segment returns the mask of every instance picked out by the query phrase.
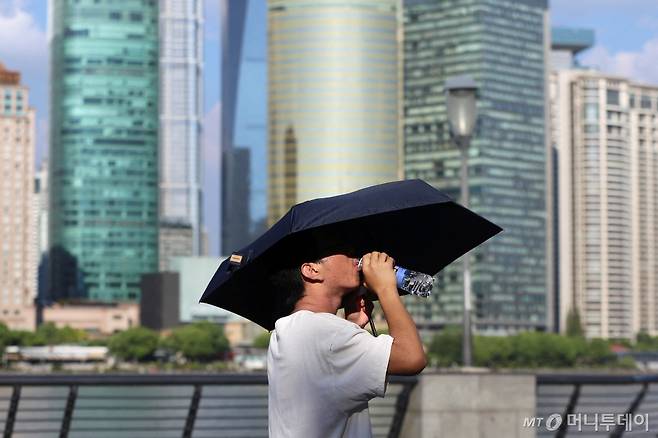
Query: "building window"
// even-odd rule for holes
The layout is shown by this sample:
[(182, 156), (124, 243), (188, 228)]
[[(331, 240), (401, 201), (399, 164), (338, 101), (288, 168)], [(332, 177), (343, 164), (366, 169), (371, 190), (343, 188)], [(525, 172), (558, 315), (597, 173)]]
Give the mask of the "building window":
[(606, 100), (608, 105), (619, 105), (619, 91), (617, 90), (612, 90), (608, 89), (607, 92), (607, 100)]

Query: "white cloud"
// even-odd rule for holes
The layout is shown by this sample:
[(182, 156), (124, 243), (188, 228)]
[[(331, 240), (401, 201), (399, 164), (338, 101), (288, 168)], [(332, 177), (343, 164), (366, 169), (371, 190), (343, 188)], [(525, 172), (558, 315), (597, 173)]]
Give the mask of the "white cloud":
[(0, 8), (0, 58), (8, 68), (25, 72), (32, 71), (36, 68), (47, 68), (47, 43), (45, 30), (41, 29), (30, 14), (24, 9), (22, 2), (14, 1), (10, 4), (5, 1)]
[(210, 253), (213, 255), (219, 255), (220, 205), (220, 168), (221, 102), (217, 101), (204, 116), (203, 128), (203, 199), (204, 223), (209, 234), (209, 239)]
[(639, 51), (622, 51), (615, 53), (610, 53), (608, 49), (602, 46), (598, 45), (581, 56), (581, 64), (593, 67), (606, 73), (618, 75), (628, 78), (632, 80), (655, 85), (658, 85), (658, 48), (658, 36), (646, 42)]

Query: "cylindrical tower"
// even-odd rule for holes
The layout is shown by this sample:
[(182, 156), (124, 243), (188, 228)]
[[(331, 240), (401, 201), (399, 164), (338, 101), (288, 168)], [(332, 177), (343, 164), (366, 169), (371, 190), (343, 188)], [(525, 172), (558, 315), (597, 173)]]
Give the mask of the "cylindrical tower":
[(398, 21), (399, 2), (395, 0), (328, 1), (324, 0), (271, 0), (268, 5), (269, 39), (269, 131), (268, 220), (271, 224), (280, 218), (293, 204), (317, 197), (336, 195), (379, 183), (399, 179), (400, 154), (398, 101), (400, 96)]

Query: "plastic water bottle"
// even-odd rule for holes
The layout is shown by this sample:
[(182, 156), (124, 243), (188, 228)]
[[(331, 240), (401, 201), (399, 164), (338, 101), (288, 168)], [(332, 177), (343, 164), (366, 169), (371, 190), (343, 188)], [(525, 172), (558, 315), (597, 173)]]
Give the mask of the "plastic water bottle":
[[(394, 266), (397, 286), (400, 289), (411, 294), (423, 297), (427, 297), (431, 294), (434, 282), (434, 278), (430, 275), (414, 271), (398, 266)], [(359, 259), (358, 268), (360, 271), (362, 267), (362, 259)]]

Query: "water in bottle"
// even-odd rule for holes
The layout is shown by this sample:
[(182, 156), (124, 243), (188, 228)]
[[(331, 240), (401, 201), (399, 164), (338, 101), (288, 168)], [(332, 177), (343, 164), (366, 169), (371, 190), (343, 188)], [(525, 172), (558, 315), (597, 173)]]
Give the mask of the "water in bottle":
[[(414, 295), (425, 297), (430, 296), (434, 282), (434, 278), (430, 275), (414, 271), (398, 266), (394, 266), (394, 269), (396, 277), (397, 287), (402, 290)], [(362, 264), (362, 259), (360, 259), (358, 265), (358, 269), (361, 270)]]
[(432, 276), (400, 267), (396, 266), (394, 267), (398, 288), (411, 294), (423, 297), (426, 297), (430, 295), (433, 287), (434, 279)]

